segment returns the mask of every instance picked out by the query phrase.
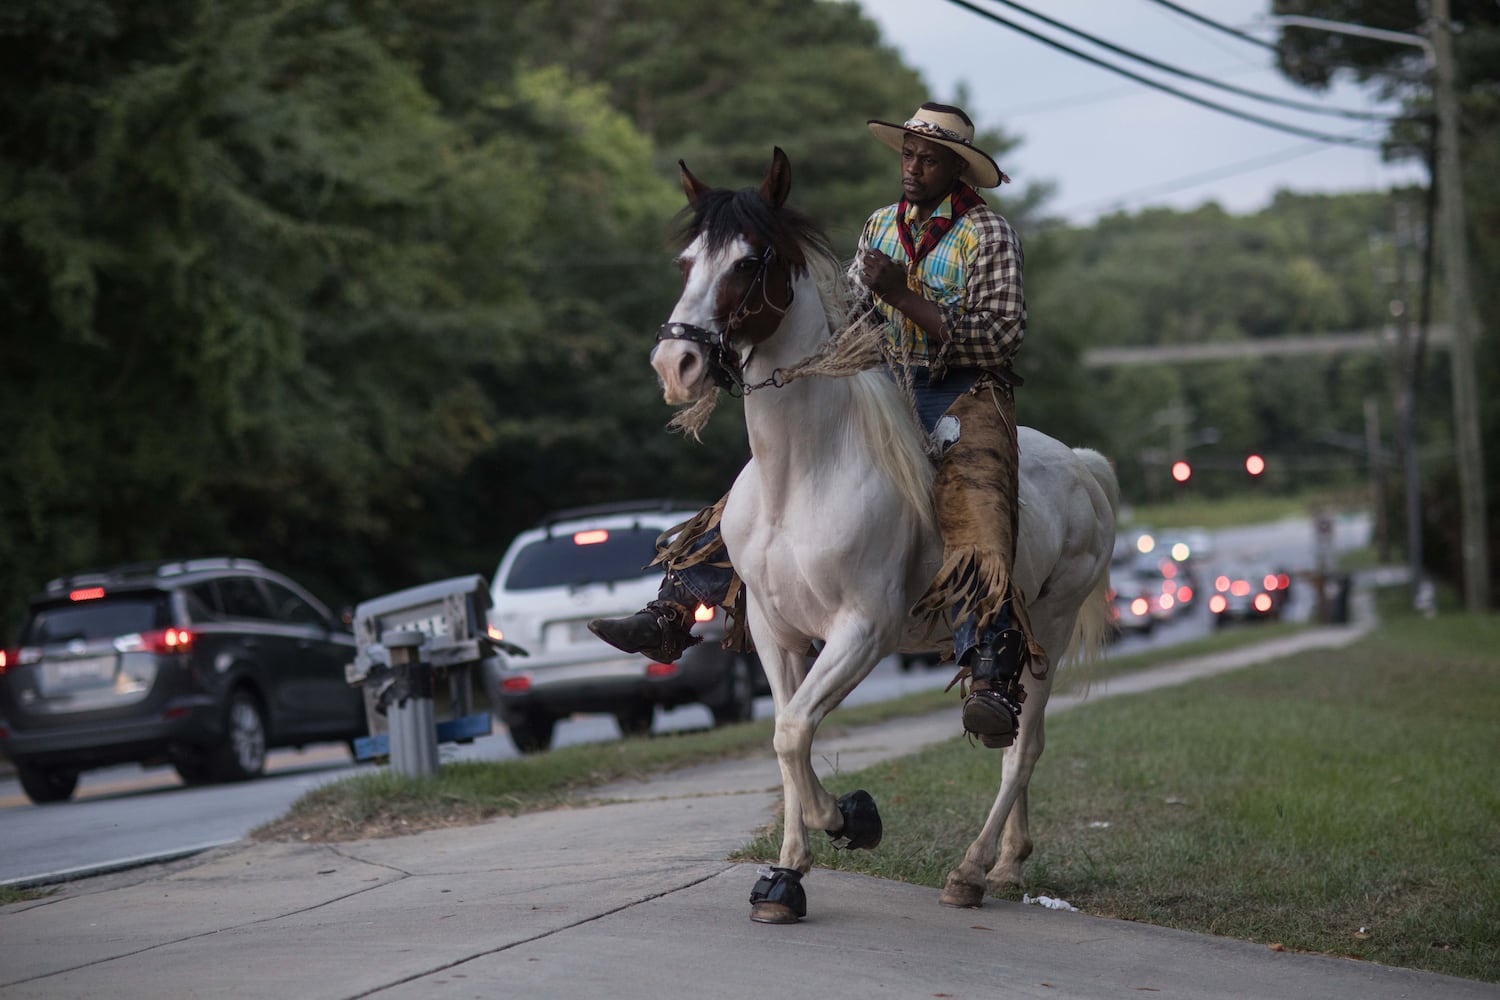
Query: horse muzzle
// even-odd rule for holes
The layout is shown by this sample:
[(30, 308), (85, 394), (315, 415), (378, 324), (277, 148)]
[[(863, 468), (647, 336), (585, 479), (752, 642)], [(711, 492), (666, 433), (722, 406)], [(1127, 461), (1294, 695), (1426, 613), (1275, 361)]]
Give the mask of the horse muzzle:
[(673, 405), (695, 401), (709, 390), (709, 381), (732, 391), (741, 383), (737, 354), (727, 345), (724, 336), (694, 325), (680, 322), (670, 322), (659, 328), (656, 345), (651, 354), (651, 363), (662, 384), (665, 401)]

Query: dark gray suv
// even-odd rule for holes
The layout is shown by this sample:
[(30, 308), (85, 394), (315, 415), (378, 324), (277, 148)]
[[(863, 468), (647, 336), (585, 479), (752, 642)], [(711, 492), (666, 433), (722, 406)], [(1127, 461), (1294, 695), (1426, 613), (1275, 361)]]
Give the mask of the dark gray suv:
[(173, 764), (185, 783), (244, 780), (261, 774), (268, 748), (357, 739), (367, 731), (362, 693), (346, 683), (344, 669), (355, 653), (352, 632), (300, 585), (248, 558), (213, 558), (114, 568), (55, 579), (33, 598), (17, 644), (0, 652), (0, 749), (15, 764), (21, 784), (34, 803), (70, 799), (82, 770), (130, 762)]

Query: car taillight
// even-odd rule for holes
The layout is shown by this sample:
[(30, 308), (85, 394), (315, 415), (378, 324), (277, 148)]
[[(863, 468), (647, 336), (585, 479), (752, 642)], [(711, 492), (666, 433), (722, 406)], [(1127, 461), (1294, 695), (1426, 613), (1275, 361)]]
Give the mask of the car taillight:
[(1254, 598), (1253, 605), (1257, 611), (1264, 613), (1269, 612), (1273, 605), (1273, 599), (1268, 593), (1261, 593)]
[(1192, 601), (1193, 597), (1193, 591), (1191, 587), (1187, 586), (1181, 586), (1178, 591), (1177, 596), (1180, 602), (1187, 603)]
[(188, 629), (173, 627), (165, 629), (141, 633), (116, 640), (116, 647), (123, 652), (144, 651), (160, 654), (184, 653), (191, 650), (194, 639), (193, 635)]
[(1278, 589), (1279, 584), (1278, 577), (1274, 574), (1267, 574), (1262, 581), (1263, 588), (1267, 591), (1273, 591)]
[(715, 613), (714, 608), (705, 604), (699, 604), (695, 610), (694, 617), (696, 622), (707, 622), (713, 620)]
[(103, 587), (90, 587), (86, 588), (75, 589), (69, 593), (69, 599), (75, 602), (99, 599), (105, 597), (105, 591)]
[(498, 642), (504, 640), (504, 636), (502, 630), (492, 624), (487, 627), (487, 634), (490, 639)]
[(609, 539), (608, 530), (599, 529), (576, 532), (573, 536), (574, 544), (581, 546), (603, 543)]
[(1230, 579), (1225, 575), (1219, 575), (1215, 581), (1215, 587), (1217, 591), (1222, 592), (1228, 591), (1231, 585)]
[(8, 668), (13, 659), (14, 654), (7, 650), (0, 649), (0, 674), (4, 674)]
[(1282, 573), (1277, 574), (1278, 589), (1288, 589), (1290, 584), (1290, 578), (1288, 574)]
[(1209, 608), (1212, 613), (1217, 614), (1223, 613), (1227, 607), (1227, 599), (1221, 594), (1214, 594), (1209, 601)]
[(669, 664), (657, 662), (651, 662), (647, 664), (646, 672), (646, 676), (656, 678), (669, 677), (675, 675), (678, 669), (676, 664)]
[(530, 690), (531, 686), (531, 680), (529, 676), (525, 675), (517, 675), (504, 678), (501, 682), (501, 690), (510, 693), (524, 693)]
[(1248, 595), (1250, 590), (1248, 581), (1242, 580), (1236, 580), (1231, 584), (1230, 591), (1234, 596), (1240, 597), (1244, 597)]
[(1132, 601), (1130, 606), (1133, 613), (1138, 616), (1144, 616), (1148, 614), (1150, 610), (1150, 603), (1143, 597), (1137, 597)]

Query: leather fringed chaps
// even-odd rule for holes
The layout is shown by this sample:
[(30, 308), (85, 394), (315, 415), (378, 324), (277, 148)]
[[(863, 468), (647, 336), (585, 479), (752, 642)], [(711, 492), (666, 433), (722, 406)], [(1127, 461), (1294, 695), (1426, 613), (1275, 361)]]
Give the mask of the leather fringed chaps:
[[(721, 534), (716, 532), (728, 498), (727, 494), (710, 507), (705, 508), (691, 518), (663, 532), (656, 541), (657, 554), (650, 565), (661, 566), (668, 572), (704, 563), (721, 568), (733, 568)], [(723, 603), (726, 619), (725, 637), (722, 644), (724, 648), (744, 652), (751, 651), (752, 645), (748, 631), (743, 586), (738, 573), (734, 571)], [(694, 547), (701, 537), (712, 530), (716, 534), (710, 544)]]
[(1034, 637), (1024, 599), (1012, 579), (1016, 550), (1019, 514), (1017, 495), (1019, 455), (1012, 388), (987, 380), (949, 406), (947, 414), (959, 420), (960, 436), (940, 458), (934, 482), (934, 505), (944, 545), (944, 561), (929, 587), (911, 609), (914, 616), (925, 617), (951, 613), (955, 622), (976, 614), (981, 629), (990, 624), (1009, 598), (1013, 625), (1024, 634), (1035, 668), (1045, 663), (1045, 652)]

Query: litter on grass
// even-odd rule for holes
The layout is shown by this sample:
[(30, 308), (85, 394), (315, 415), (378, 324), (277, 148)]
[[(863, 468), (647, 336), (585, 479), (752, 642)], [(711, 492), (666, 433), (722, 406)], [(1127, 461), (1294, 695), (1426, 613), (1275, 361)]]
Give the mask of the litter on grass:
[(1022, 904), (1030, 904), (1039, 905), (1050, 909), (1072, 911), (1077, 912), (1077, 908), (1065, 900), (1055, 898), (1043, 895), (1034, 897), (1027, 894), (1023, 894)]

